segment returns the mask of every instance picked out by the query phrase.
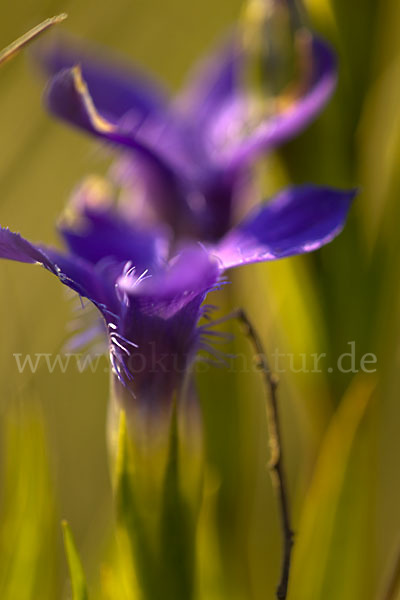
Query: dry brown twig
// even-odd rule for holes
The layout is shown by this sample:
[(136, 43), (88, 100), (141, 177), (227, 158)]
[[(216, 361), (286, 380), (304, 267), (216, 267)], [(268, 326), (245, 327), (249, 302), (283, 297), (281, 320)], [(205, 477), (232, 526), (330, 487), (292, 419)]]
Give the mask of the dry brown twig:
[(288, 496), (284, 473), (281, 433), (277, 397), (278, 380), (271, 370), (260, 338), (251, 321), (243, 309), (236, 309), (222, 320), (235, 319), (242, 325), (245, 334), (253, 346), (258, 366), (263, 375), (268, 392), (266, 396), (266, 402), (267, 422), (269, 435), (270, 457), (269, 466), (271, 473), (272, 482), (278, 498), (283, 541), (283, 553), (280, 580), (276, 592), (278, 600), (285, 600), (287, 596), (293, 543), (293, 532), (291, 526), (290, 512)]
[(13, 42), (1, 51), (0, 52), (0, 65), (4, 63), (10, 59), (28, 44), (50, 28), (62, 22), (67, 18), (67, 14), (64, 13), (59, 15), (49, 18), (44, 21), (30, 30), (22, 36)]

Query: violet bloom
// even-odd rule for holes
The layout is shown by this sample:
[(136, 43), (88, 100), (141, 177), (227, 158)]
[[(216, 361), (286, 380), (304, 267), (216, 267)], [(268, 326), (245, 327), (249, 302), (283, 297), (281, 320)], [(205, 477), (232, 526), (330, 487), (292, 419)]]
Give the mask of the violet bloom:
[(119, 150), (119, 160), (113, 172), (126, 184), (132, 183), (132, 207), (143, 221), (168, 223), (177, 239), (192, 239), (215, 243), (232, 227), (235, 204), (245, 199), (252, 185), (249, 169), (256, 159), (296, 135), (315, 119), (330, 97), (336, 85), (336, 60), (326, 42), (309, 35), (306, 55), (300, 63), (303, 69), (287, 94), (266, 101), (262, 113), (255, 118), (252, 93), (244, 88), (246, 60), (239, 38), (234, 38), (217, 53), (202, 64), (176, 99), (168, 99), (160, 87), (130, 68), (108, 57), (101, 58), (101, 51), (87, 51), (74, 44), (60, 43), (38, 48), (39, 59), (51, 78), (46, 93), (46, 103), (52, 114), (112, 145)]
[(144, 195), (136, 193), (131, 202), (132, 212), (107, 202), (93, 202), (93, 190), (83, 190), (73, 200), (75, 218), (62, 224), (60, 232), (68, 249), (64, 252), (32, 244), (6, 229), (0, 230), (0, 257), (31, 263), (40, 263), (81, 296), (89, 299), (97, 308), (103, 319), (108, 338), (110, 358), (114, 374), (136, 400), (147, 405), (168, 405), (173, 395), (180, 392), (197, 351), (207, 343), (208, 326), (198, 324), (206, 308), (203, 303), (207, 293), (220, 285), (225, 271), (238, 265), (281, 258), (314, 250), (331, 241), (343, 227), (354, 192), (309, 186), (288, 189), (267, 204), (262, 205), (237, 226), (232, 226), (233, 202), (244, 188), (249, 166), (256, 157), (299, 132), (316, 116), (331, 94), (336, 80), (334, 57), (328, 47), (318, 39), (311, 39), (308, 85), (284, 109), (269, 111), (265, 119), (253, 124), (249, 118), (249, 100), (241, 85), (242, 53), (234, 41), (211, 60), (176, 102), (168, 102), (154, 85), (128, 69), (63, 46), (42, 51), (42, 61), (53, 75), (47, 91), (48, 104), (53, 113), (120, 149), (130, 174), (135, 173)]
[(163, 230), (147, 229), (128, 219), (112, 204), (94, 201), (88, 189), (74, 197), (73, 209), (75, 218), (62, 224), (60, 232), (67, 248), (64, 252), (41, 245), (35, 245), (7, 229), (0, 229), (0, 257), (27, 263), (39, 263), (56, 276), (64, 284), (95, 305), (103, 319), (108, 338), (110, 358), (114, 374), (136, 400), (147, 406), (167, 406), (174, 394), (181, 391), (185, 376), (199, 348), (204, 347), (208, 332), (207, 325), (198, 324), (205, 309), (202, 305), (207, 293), (219, 285), (225, 270), (239, 265), (282, 258), (315, 250), (333, 239), (343, 227), (354, 192), (309, 186), (288, 189), (267, 204), (262, 205), (238, 226), (233, 228), (215, 244), (192, 243), (177, 250)]

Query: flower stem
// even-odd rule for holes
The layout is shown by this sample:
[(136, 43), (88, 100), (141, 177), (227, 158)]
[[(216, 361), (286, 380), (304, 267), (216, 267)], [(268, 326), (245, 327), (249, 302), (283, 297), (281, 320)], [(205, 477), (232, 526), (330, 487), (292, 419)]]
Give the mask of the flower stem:
[(277, 600), (285, 600), (287, 596), (293, 541), (293, 532), (291, 526), (289, 502), (283, 467), (283, 458), (277, 395), (278, 380), (271, 370), (259, 335), (244, 310), (238, 308), (231, 316), (239, 321), (243, 328), (255, 351), (259, 369), (261, 370), (268, 390), (266, 401), (267, 420), (269, 435), (270, 457), (269, 465), (271, 473), (272, 482), (278, 497), (283, 541), (283, 555), (280, 580), (276, 592)]

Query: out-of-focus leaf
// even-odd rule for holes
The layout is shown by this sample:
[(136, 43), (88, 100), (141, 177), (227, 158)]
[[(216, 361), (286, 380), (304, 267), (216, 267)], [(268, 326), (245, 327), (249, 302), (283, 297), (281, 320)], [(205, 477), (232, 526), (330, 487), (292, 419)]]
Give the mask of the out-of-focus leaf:
[(163, 487), (160, 529), (161, 542), (160, 549), (160, 562), (162, 566), (163, 578), (166, 585), (163, 597), (172, 600), (189, 600), (193, 597), (194, 589), (194, 535), (195, 527), (194, 518), (180, 488), (179, 451), (179, 439), (177, 417), (177, 408), (175, 403), (171, 418), (168, 456)]
[(133, 569), (137, 577), (143, 596), (147, 600), (156, 600), (163, 597), (163, 585), (159, 577), (158, 567), (141, 512), (139, 508), (133, 482), (134, 478), (125, 412), (121, 410), (120, 415), (118, 445), (116, 465), (116, 507), (119, 526), (127, 538), (129, 545), (132, 561)]
[(99, 600), (139, 600), (140, 594), (135, 576), (132, 569), (130, 552), (128, 548), (119, 542), (120, 540), (113, 539), (110, 545), (107, 558), (101, 566), (100, 577), (95, 582), (95, 590), (93, 593), (93, 597)]
[(334, 24), (334, 17), (332, 9), (331, 4), (328, 0), (305, 0), (304, 4), (308, 13), (312, 15), (316, 19), (320, 22), (326, 22), (330, 24)]
[(2, 501), (2, 512), (0, 522), (0, 596), (5, 599), (32, 600), (36, 598), (52, 600), (55, 595), (56, 565), (57, 554), (54, 550), (55, 538), (53, 526), (55, 521), (54, 501), (50, 478), (46, 443), (40, 415), (31, 410), (25, 405), (21, 415), (14, 410), (2, 415), (2, 432), (5, 437), (4, 465), (1, 473)]
[(217, 536), (217, 509), (218, 491), (220, 482), (215, 472), (210, 469), (205, 474), (203, 482), (203, 501), (199, 512), (198, 523), (197, 548), (198, 590), (198, 598), (202, 600), (219, 600), (224, 596), (223, 587), (223, 582), (221, 576), (222, 568), (220, 552)]
[(378, 600), (397, 600), (400, 596), (400, 547), (397, 547), (395, 555), (390, 563), (386, 573), (382, 587), (382, 589), (378, 595)]
[(81, 562), (71, 531), (67, 522), (63, 520), (62, 524), (65, 552), (66, 552), (69, 568), (71, 580), (72, 594), (72, 600), (88, 600), (88, 595), (85, 575), (83, 569)]
[[(317, 372), (314, 367), (314, 355), (329, 354), (326, 329), (312, 271), (308, 268), (308, 264), (300, 258), (289, 261), (285, 260), (265, 265), (256, 265), (240, 272), (235, 288), (236, 296), (236, 304), (244, 307), (253, 314), (257, 329), (261, 333), (272, 368), (293, 391), (293, 397), (302, 397), (295, 405), (300, 418), (296, 425), (299, 434), (304, 437), (305, 452), (313, 454), (320, 441), (320, 437), (331, 415), (332, 409), (332, 400), (329, 393), (325, 369), (329, 362), (328, 357), (321, 361)], [(256, 294), (247, 294), (250, 288), (258, 289)]]
[(358, 376), (344, 397), (325, 436), (299, 524), (295, 541), (294, 559), (289, 597), (298, 600), (308, 600), (316, 598), (349, 600), (356, 597), (363, 597), (367, 581), (366, 562), (367, 543), (365, 536), (369, 522), (364, 502), (368, 501), (368, 491), (371, 485), (372, 471), (362, 448), (362, 438), (359, 434), (359, 428), (375, 386), (375, 379)]

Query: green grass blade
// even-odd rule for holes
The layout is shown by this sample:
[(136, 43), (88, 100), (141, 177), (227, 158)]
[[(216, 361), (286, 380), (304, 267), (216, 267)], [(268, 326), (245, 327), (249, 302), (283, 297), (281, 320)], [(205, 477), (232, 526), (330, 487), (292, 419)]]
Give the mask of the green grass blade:
[(157, 565), (150, 544), (144, 521), (138, 505), (137, 497), (134, 490), (133, 483), (132, 460), (131, 460), (125, 412), (121, 411), (120, 416), (116, 470), (116, 507), (119, 526), (127, 537), (131, 553), (134, 570), (143, 593), (143, 597), (147, 600), (157, 600), (161, 597), (160, 588), (161, 583), (157, 575)]
[(194, 589), (194, 534), (195, 526), (193, 522), (194, 516), (190, 514), (188, 503), (183, 496), (180, 487), (179, 456), (179, 439), (177, 409), (175, 404), (172, 414), (170, 429), (168, 456), (163, 486), (162, 508), (160, 528), (161, 542), (161, 561), (163, 568), (163, 576), (167, 586), (167, 593), (166, 598), (188, 600), (193, 597)]
[(63, 520), (62, 524), (65, 552), (66, 552), (71, 579), (72, 595), (72, 600), (88, 600), (88, 595), (86, 581), (81, 561), (76, 548), (72, 533), (67, 522)]
[(57, 562), (58, 556), (55, 550), (55, 509), (47, 441), (41, 419), (41, 413), (31, 408), (27, 403), (23, 412), (19, 413), (14, 406), (9, 413), (2, 414), (1, 433), (5, 438), (1, 450), (4, 460), (2, 467), (0, 484), (2, 489), (0, 523), (0, 597), (21, 600), (31, 600), (39, 597), (43, 600), (50, 600), (56, 596), (57, 582)]
[(355, 380), (343, 400), (325, 436), (297, 530), (298, 534), (295, 539), (293, 567), (289, 598), (304, 600), (316, 598), (349, 600), (356, 597), (364, 597), (368, 586), (370, 544), (367, 535), (370, 518), (370, 490), (374, 483), (374, 476), (369, 453), (365, 447), (368, 431), (363, 426), (368, 403), (374, 390), (374, 380), (360, 377)]

